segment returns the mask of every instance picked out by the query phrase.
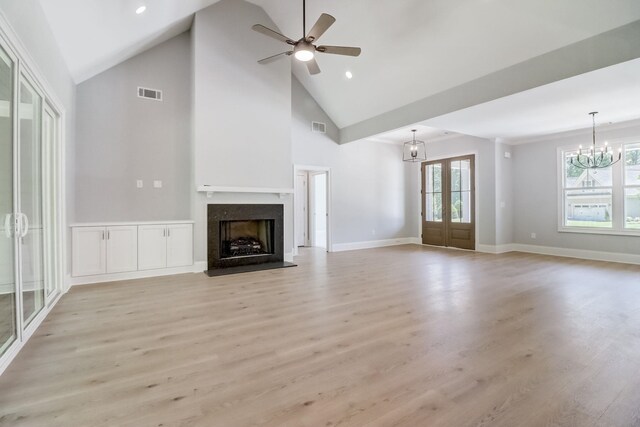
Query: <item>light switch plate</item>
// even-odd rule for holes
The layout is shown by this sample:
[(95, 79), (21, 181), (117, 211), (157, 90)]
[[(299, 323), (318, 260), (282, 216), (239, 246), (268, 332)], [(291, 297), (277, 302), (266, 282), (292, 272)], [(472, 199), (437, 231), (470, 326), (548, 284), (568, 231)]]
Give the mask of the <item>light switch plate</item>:
[(154, 188), (162, 188), (162, 181), (160, 180), (154, 180), (153, 184), (154, 186)]
[(137, 180), (136, 183), (137, 188), (143, 188), (143, 180)]

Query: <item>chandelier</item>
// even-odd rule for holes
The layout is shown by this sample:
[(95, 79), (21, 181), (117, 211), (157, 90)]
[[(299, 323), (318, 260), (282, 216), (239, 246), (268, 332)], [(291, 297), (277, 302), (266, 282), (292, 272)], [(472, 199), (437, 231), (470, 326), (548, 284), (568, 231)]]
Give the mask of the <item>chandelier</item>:
[(580, 144), (577, 156), (571, 158), (570, 164), (581, 169), (596, 169), (607, 168), (621, 160), (621, 148), (618, 152), (617, 159), (614, 160), (614, 153), (610, 151), (610, 147), (606, 141), (604, 146), (598, 147), (596, 145), (595, 116), (599, 112), (591, 112), (593, 125), (592, 136), (592, 145), (584, 154), (582, 146)]
[(404, 143), (403, 152), (403, 161), (407, 162), (426, 161), (426, 146), (424, 141), (416, 140), (416, 130), (412, 129), (413, 135), (412, 140)]

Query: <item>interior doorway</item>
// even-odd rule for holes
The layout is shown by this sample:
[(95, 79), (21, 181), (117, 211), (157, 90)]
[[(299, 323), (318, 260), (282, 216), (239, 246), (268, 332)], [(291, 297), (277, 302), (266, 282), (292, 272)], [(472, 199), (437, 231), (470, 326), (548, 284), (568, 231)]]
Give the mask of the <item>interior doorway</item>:
[(461, 248), (475, 250), (476, 221), (475, 208), (475, 155), (470, 155), (424, 162), (422, 166), (422, 239), (423, 244)]
[(310, 169), (296, 166), (295, 175), (295, 213), (294, 217), (295, 243), (295, 250), (300, 247), (318, 247), (329, 251), (330, 246), (329, 219), (329, 188), (330, 178), (328, 168), (314, 167)]

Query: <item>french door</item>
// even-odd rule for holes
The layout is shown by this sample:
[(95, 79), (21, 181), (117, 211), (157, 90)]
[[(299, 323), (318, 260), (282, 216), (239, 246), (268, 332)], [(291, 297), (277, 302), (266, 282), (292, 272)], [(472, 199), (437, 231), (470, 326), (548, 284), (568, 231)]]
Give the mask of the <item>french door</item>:
[(4, 356), (31, 334), (42, 317), (43, 309), (60, 294), (62, 281), (61, 252), (60, 173), (59, 116), (50, 104), (35, 80), (12, 51), (0, 42), (0, 295), (0, 368), (6, 360)]
[(422, 163), (422, 238), (423, 244), (452, 247), (475, 250), (475, 156), (469, 155), (452, 158), (426, 162)]

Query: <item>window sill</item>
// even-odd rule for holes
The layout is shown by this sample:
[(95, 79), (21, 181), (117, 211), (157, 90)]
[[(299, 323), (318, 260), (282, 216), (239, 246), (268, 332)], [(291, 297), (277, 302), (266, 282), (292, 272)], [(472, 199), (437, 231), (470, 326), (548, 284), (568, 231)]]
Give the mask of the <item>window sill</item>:
[(557, 232), (564, 233), (593, 234), (602, 235), (625, 236), (636, 237), (640, 237), (640, 230), (630, 230), (608, 229), (582, 228), (583, 227), (559, 227)]

